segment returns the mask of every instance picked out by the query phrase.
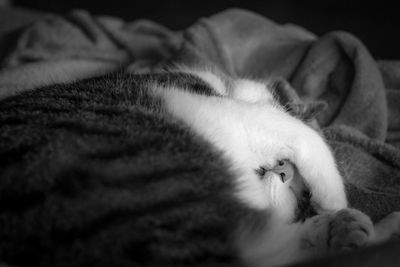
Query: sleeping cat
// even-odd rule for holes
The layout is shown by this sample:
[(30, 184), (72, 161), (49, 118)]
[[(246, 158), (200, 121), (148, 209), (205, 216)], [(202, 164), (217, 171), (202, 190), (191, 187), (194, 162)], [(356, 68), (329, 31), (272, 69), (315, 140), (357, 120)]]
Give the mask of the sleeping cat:
[[(346, 249), (363, 246), (369, 243), (375, 243), (380, 237), (376, 236), (370, 219), (359, 211), (348, 209), (343, 182), (330, 149), (320, 134), (314, 129), (302, 121), (290, 115), (280, 103), (277, 94), (286, 95), (290, 93), (285, 85), (278, 88), (274, 82), (263, 83), (245, 79), (230, 80), (214, 74), (210, 71), (203, 71), (180, 68), (180, 71), (197, 76), (210, 85), (218, 96), (197, 95), (173, 86), (165, 87), (152, 86), (154, 95), (161, 95), (168, 112), (178, 118), (221, 151), (228, 160), (230, 167), (236, 175), (236, 196), (247, 205), (255, 209), (265, 212), (268, 221), (262, 230), (252, 234), (239, 232), (237, 241), (242, 258), (251, 266), (273, 266), (285, 264), (310, 257), (321, 256), (329, 250)], [(303, 222), (295, 222), (296, 213), (305, 190), (311, 194), (311, 205), (321, 215), (310, 218)], [(286, 92), (276, 92), (277, 89), (286, 90)], [(399, 215), (395, 213), (394, 217), (398, 220)], [(399, 231), (396, 227), (390, 231)]]
[[(70, 84), (61, 84), (38, 89), (0, 101), (0, 262), (21, 266), (275, 266), (324, 255), (330, 252), (387, 240), (393, 232), (398, 232), (399, 216), (395, 213), (374, 227), (366, 215), (347, 207), (343, 184), (330, 149), (317, 131), (289, 113), (276, 99), (273, 85), (242, 79), (234, 80), (206, 71), (185, 70), (142, 75), (116, 74)], [(300, 206), (313, 207), (318, 214), (309, 218), (301, 212)]]

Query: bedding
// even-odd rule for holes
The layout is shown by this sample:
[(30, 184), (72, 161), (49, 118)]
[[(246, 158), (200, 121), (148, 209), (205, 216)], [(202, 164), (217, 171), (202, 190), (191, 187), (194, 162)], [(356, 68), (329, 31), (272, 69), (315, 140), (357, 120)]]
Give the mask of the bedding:
[[(365, 212), (376, 222), (391, 211), (400, 210), (400, 105), (400, 62), (385, 60), (375, 61), (362, 42), (349, 33), (337, 31), (319, 37), (296, 25), (280, 25), (252, 12), (239, 9), (230, 9), (207, 18), (202, 18), (187, 29), (175, 32), (153, 22), (145, 20), (126, 22), (121, 19), (103, 16), (93, 16), (84, 10), (76, 10), (65, 16), (46, 14), (35, 17), (31, 23), (1, 31), (0, 47), (5, 48), (0, 55), (0, 100), (22, 92), (58, 83), (69, 83), (118, 71), (130, 73), (154, 73), (169, 65), (183, 64), (193, 66), (214, 66), (228, 75), (258, 79), (277, 77), (289, 81), (303, 101), (323, 100), (329, 105), (317, 118), (319, 125), (332, 148), (345, 181), (350, 205)], [(400, 261), (400, 256), (395, 253), (399, 246), (397, 242), (329, 259), (330, 263), (336, 262), (337, 266), (353, 266), (354, 262), (364, 266), (372, 263), (371, 259), (380, 259), (388, 266)], [(314, 266), (327, 266), (326, 260), (313, 262)]]

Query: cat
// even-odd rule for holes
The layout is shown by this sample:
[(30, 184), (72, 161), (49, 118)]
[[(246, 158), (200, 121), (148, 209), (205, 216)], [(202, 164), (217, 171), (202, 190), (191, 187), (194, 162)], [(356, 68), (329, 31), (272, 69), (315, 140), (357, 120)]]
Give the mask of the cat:
[[(277, 101), (272, 83), (261, 83), (244, 79), (234, 80), (210, 71), (179, 69), (163, 73), (135, 75), (119, 73), (68, 84), (60, 84), (32, 90), (0, 101), (0, 261), (17, 266), (268, 266), (276, 266), (321, 256), (343, 248), (356, 247), (387, 240), (399, 224), (396, 212), (374, 227), (366, 215), (348, 208), (342, 181), (330, 149), (318, 131), (294, 116)], [(301, 212), (301, 205), (313, 207), (318, 215), (308, 217)]]
[[(369, 243), (376, 243), (379, 238), (374, 231), (371, 220), (364, 214), (356, 210), (348, 209), (343, 181), (337, 168), (333, 154), (320, 133), (303, 121), (291, 115), (279, 100), (295, 92), (280, 80), (276, 83), (272, 81), (259, 82), (247, 79), (230, 80), (222, 75), (218, 76), (211, 71), (197, 70), (179, 67), (179, 71), (197, 76), (213, 88), (217, 96), (210, 97), (191, 93), (180, 88), (152, 86), (154, 95), (160, 95), (166, 106), (167, 111), (190, 127), (222, 152), (236, 176), (236, 196), (247, 205), (257, 210), (264, 211), (269, 220), (266, 227), (254, 234), (238, 234), (239, 250), (245, 262), (251, 266), (277, 266), (324, 254), (329, 248), (333, 250), (340, 248), (361, 247)], [(301, 203), (303, 193), (309, 191), (311, 198), (311, 205), (320, 215), (308, 219), (302, 222), (296, 222), (296, 211)], [(309, 117), (307, 107), (302, 106), (295, 115), (302, 117)], [(398, 225), (398, 214), (394, 213), (391, 223)], [(382, 232), (383, 227), (379, 226), (377, 230)], [(338, 236), (329, 236), (335, 231)], [(337, 233), (346, 232), (346, 237)]]
[[(266, 179), (262, 179), (253, 171), (261, 168), (268, 170), (275, 168), (280, 163), (287, 161), (295, 165), (312, 193), (312, 200), (315, 207), (320, 211), (335, 211), (346, 207), (347, 203), (341, 176), (336, 167), (332, 153), (319, 133), (301, 121), (286, 113), (284, 109), (274, 98), (272, 94), (265, 84), (245, 79), (234, 80), (229, 87), (224, 86), (224, 82), (210, 72), (192, 72), (204, 79), (220, 94), (225, 97), (215, 97), (196, 95), (181, 89), (172, 87), (159, 89), (156, 93), (160, 94), (167, 108), (167, 112), (178, 118), (223, 152), (239, 175), (238, 182), (245, 190), (239, 190), (238, 197), (254, 208), (274, 210), (278, 216), (290, 220), (296, 204), (287, 183), (276, 183), (276, 174)], [(275, 190), (281, 199), (273, 200), (273, 192), (268, 190)], [(278, 205), (284, 205), (286, 209), (280, 209)], [(279, 208), (274, 208), (273, 203)]]

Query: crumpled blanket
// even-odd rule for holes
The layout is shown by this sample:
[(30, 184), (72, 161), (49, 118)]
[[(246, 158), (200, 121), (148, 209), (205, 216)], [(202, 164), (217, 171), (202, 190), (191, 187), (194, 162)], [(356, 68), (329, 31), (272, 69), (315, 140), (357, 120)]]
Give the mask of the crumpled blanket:
[(131, 72), (151, 72), (172, 64), (183, 64), (197, 66), (213, 66), (232, 76), (265, 79), (272, 77), (280, 77), (289, 81), (304, 101), (322, 100), (328, 102), (328, 108), (317, 116), (318, 121), (335, 155), (340, 170), (345, 180), (349, 201), (352, 206), (369, 214), (375, 221), (394, 210), (400, 210), (400, 94), (400, 61), (374, 61), (366, 47), (354, 36), (345, 32), (332, 32), (319, 37), (296, 25), (279, 25), (253, 12), (237, 9), (230, 9), (210, 17), (201, 19), (187, 29), (180, 32), (173, 32), (151, 21), (141, 20), (128, 23), (116, 18), (100, 16), (95, 17), (82, 10), (75, 11), (64, 17), (49, 15), (23, 29), (13, 41), (15, 46), (0, 62), (0, 98), (49, 84), (69, 82), (100, 75), (122, 69)]
[(70, 82), (111, 72), (131, 65), (138, 66), (150, 64), (170, 56), (171, 52), (177, 50), (182, 41), (178, 33), (174, 33), (162, 26), (150, 21), (144, 20), (127, 23), (119, 19), (104, 16), (100, 17), (93, 17), (87, 11), (77, 10), (64, 17), (50, 14), (46, 14), (40, 19), (20, 30), (16, 37), (10, 38), (2, 45), (0, 40), (0, 46), (13, 47), (7, 54), (0, 58), (0, 98), (4, 97), (23, 91), (55, 83)]

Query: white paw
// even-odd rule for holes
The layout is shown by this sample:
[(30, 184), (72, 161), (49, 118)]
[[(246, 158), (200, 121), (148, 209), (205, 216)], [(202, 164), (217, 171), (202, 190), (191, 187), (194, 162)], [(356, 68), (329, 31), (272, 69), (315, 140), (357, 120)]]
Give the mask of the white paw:
[(334, 216), (330, 224), (330, 227), (328, 245), (329, 249), (333, 251), (338, 251), (349, 250), (359, 248), (365, 246), (369, 243), (371, 239), (374, 234), (374, 227), (372, 222), (368, 216), (360, 211), (353, 209), (344, 209), (337, 212)]
[(338, 211), (347, 208), (347, 201), (344, 190), (343, 186), (334, 186), (330, 187), (326, 186), (326, 187), (316, 189), (312, 189), (311, 200), (312, 205), (318, 214), (324, 214)]

